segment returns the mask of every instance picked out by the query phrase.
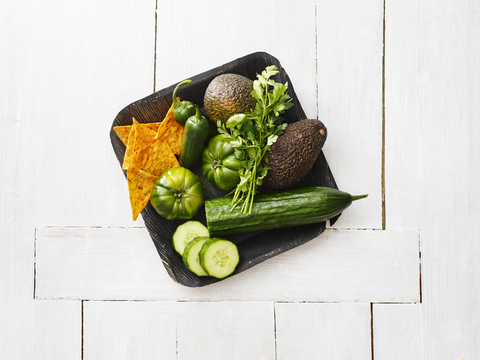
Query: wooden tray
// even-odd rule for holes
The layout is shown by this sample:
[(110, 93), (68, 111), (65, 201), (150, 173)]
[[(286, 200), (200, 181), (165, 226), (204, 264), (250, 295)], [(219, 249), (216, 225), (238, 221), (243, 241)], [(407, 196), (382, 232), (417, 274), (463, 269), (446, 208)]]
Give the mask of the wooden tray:
[[(190, 78), (193, 83), (181, 87), (178, 94), (182, 99), (189, 100), (203, 108), (203, 97), (206, 89), (211, 80), (220, 74), (229, 73), (240, 74), (254, 80), (268, 65), (276, 65), (280, 72), (274, 77), (275, 81), (283, 83), (288, 82), (289, 87), (288, 92), (294, 101), (294, 106), (285, 112), (284, 117), (286, 122), (290, 123), (307, 118), (296, 95), (292, 84), (285, 70), (277, 59), (264, 52), (256, 52)], [(237, 243), (240, 255), (240, 261), (235, 271), (231, 276), (240, 273), (268, 259), (307, 242), (321, 234), (325, 229), (325, 222), (316, 224), (292, 228), (266, 231), (261, 233), (250, 233), (223, 237)], [(158, 215), (149, 202), (141, 214), (166, 270), (173, 280), (180, 284), (191, 287), (198, 287), (214, 283), (221, 280), (210, 277), (198, 277), (185, 268), (181, 258), (174, 249), (172, 243), (172, 235), (175, 230), (183, 221), (169, 221)], [(162, 121), (171, 105), (173, 91), (176, 84), (167, 87), (129, 105), (119, 112), (112, 124), (110, 135), (112, 145), (121, 167), (123, 160), (125, 149), (124, 145), (113, 130), (115, 126), (132, 125), (132, 116), (140, 122), (146, 123)], [(302, 181), (294, 187), (298, 188), (308, 186), (324, 186), (337, 188), (336, 184), (323, 153), (321, 153), (312, 170)], [(200, 162), (191, 170), (202, 178), (207, 198), (223, 196), (226, 192), (209, 183), (202, 175)], [(206, 219), (203, 207), (192, 220), (197, 220), (206, 225)], [(330, 225), (336, 221), (337, 217), (330, 220)], [(265, 192), (269, 189), (260, 189)]]

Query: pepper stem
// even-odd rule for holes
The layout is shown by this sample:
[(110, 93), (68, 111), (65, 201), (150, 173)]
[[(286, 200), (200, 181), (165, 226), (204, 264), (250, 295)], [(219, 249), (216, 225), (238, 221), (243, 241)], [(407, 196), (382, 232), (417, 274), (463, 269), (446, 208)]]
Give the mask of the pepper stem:
[(365, 195), (358, 195), (352, 196), (352, 201), (353, 201), (365, 198), (369, 195), (367, 194), (363, 194)]
[(189, 84), (193, 81), (189, 80), (185, 80), (181, 82), (176, 86), (176, 87), (172, 95), (172, 101), (174, 104), (178, 102), (178, 100), (176, 98), (176, 94), (179, 87), (185, 84)]

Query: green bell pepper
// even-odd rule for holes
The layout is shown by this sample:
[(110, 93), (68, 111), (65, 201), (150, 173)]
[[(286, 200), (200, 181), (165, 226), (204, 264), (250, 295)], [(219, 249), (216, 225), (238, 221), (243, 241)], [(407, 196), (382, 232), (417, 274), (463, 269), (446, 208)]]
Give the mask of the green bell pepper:
[(182, 167), (176, 167), (167, 170), (157, 179), (153, 187), (151, 195), (151, 204), (159, 215), (169, 220), (182, 220), (191, 219), (198, 211), (205, 201), (205, 194), (202, 182), (199, 177), (189, 170)]
[(190, 116), (194, 116), (196, 112), (194, 105), (191, 101), (182, 101), (178, 100), (176, 94), (179, 88), (180, 87), (185, 84), (190, 84), (192, 80), (186, 80), (179, 83), (175, 89), (172, 95), (173, 111), (173, 116), (175, 121), (184, 126), (187, 120)]
[(204, 150), (202, 154), (202, 170), (203, 174), (208, 181), (223, 190), (228, 190), (236, 186), (240, 181), (240, 176), (238, 171), (242, 168), (241, 161), (236, 158), (234, 152), (234, 148), (230, 143), (230, 137), (222, 134), (215, 136), (209, 141), (208, 145)]

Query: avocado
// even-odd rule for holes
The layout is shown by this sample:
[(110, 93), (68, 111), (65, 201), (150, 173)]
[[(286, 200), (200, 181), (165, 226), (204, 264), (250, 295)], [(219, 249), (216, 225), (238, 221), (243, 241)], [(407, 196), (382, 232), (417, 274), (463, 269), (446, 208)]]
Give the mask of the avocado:
[(286, 188), (295, 184), (304, 178), (311, 169), (320, 153), (325, 141), (327, 137), (327, 130), (325, 126), (321, 121), (314, 119), (306, 119), (294, 123), (288, 124), (283, 133), (278, 138), (276, 142), (271, 146), (271, 150), (268, 154), (268, 162), (267, 167), (271, 168), (263, 180), (263, 184), (269, 188), (280, 189)]
[(207, 114), (215, 123), (219, 120), (225, 122), (233, 115), (247, 112), (255, 107), (256, 101), (251, 94), (253, 87), (253, 81), (241, 75), (228, 73), (216, 77), (211, 81), (206, 90), (204, 97), (204, 107)]

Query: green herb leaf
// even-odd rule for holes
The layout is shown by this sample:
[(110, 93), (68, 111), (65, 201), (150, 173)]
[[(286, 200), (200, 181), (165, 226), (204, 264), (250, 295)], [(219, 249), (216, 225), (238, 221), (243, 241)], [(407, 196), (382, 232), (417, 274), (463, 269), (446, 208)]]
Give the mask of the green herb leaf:
[(274, 134), (270, 135), (267, 139), (267, 146), (269, 146), (273, 144), (277, 141), (278, 137), (278, 135), (275, 135)]
[(263, 87), (261, 83), (259, 82), (254, 82), (253, 85), (253, 89), (252, 93), (251, 93), (254, 98), (261, 101), (263, 98)]
[(243, 125), (245, 123), (251, 120), (244, 114), (236, 114), (232, 116), (227, 120), (226, 125), (227, 128), (232, 128)]
[(292, 100), (288, 93), (288, 83), (284, 84), (276, 82), (271, 78), (279, 72), (275, 65), (267, 66), (261, 74), (257, 74), (257, 79), (253, 83), (253, 88), (251, 95), (257, 101), (254, 109), (245, 114), (234, 115), (224, 124), (217, 123), (219, 133), (230, 135), (232, 139), (230, 143), (235, 149), (235, 156), (241, 161), (242, 167), (239, 171), (240, 181), (233, 193), (232, 209), (241, 204), (242, 213), (250, 213), (253, 205), (253, 201), (258, 187), (262, 185), (263, 179), (267, 174), (270, 168), (262, 166), (262, 161), (268, 164), (268, 153), (287, 125), (280, 123), (282, 120), (281, 115), (293, 105)]
[(245, 151), (243, 150), (238, 149), (240, 148), (234, 148), (234, 153), (235, 157), (239, 160), (244, 160), (245, 158)]

